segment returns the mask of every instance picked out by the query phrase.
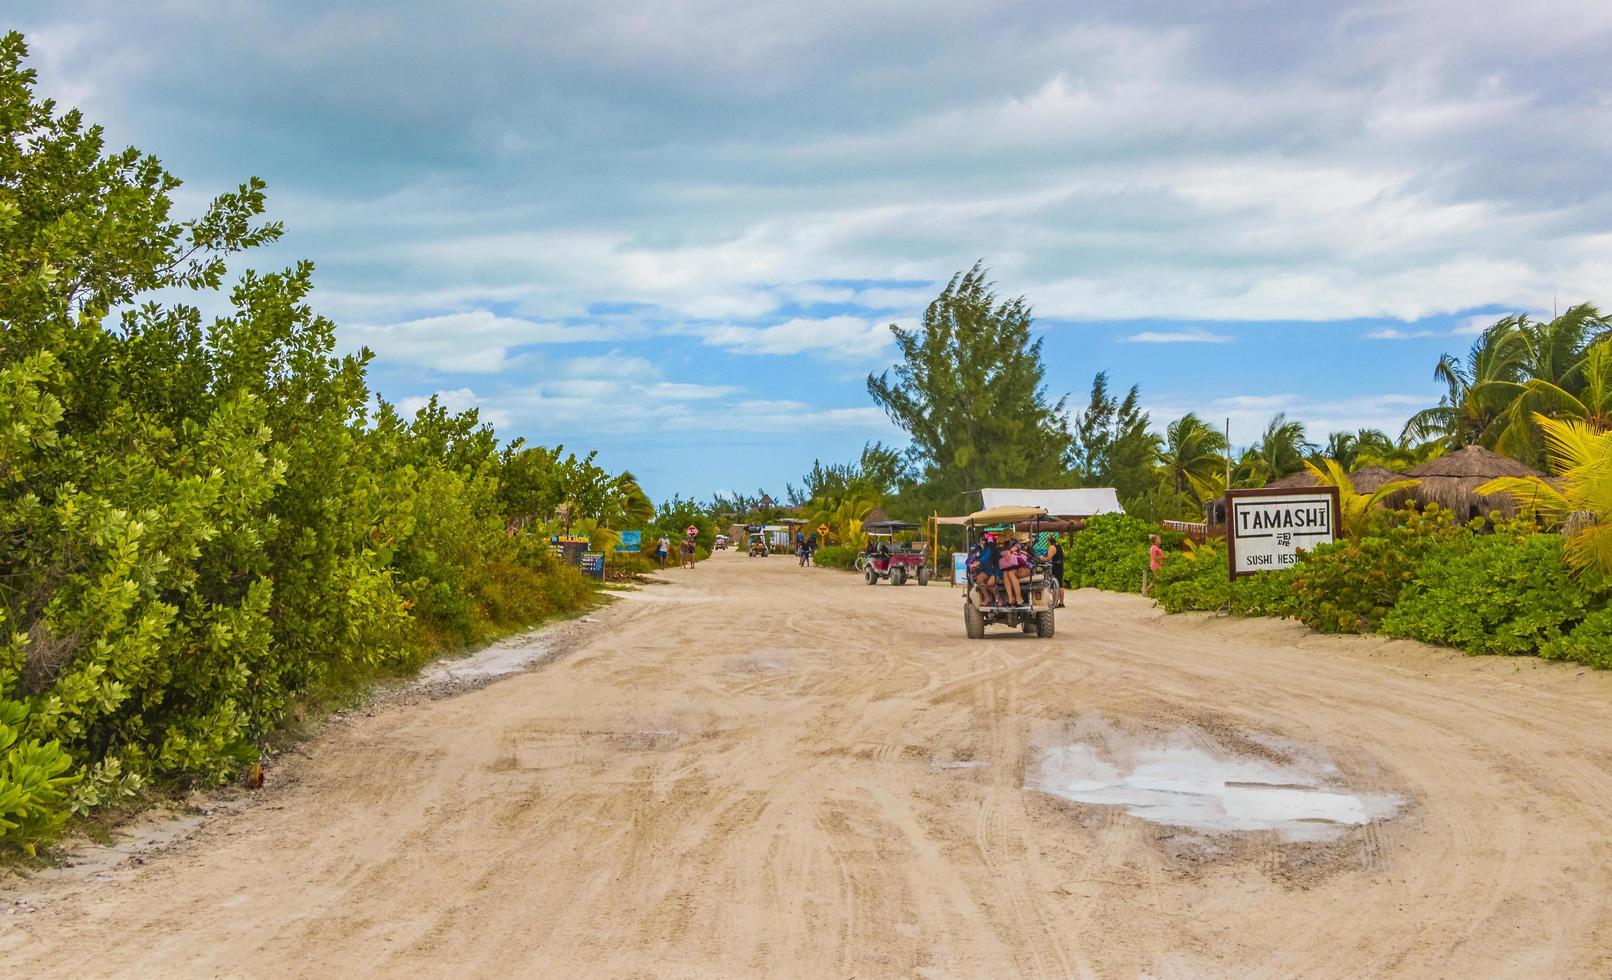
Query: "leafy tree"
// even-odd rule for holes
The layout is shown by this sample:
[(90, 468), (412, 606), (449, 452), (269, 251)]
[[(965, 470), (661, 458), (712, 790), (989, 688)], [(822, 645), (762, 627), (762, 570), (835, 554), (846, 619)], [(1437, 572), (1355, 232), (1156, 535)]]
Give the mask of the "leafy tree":
[(1063, 482), (1062, 461), (1070, 444), (1061, 400), (1052, 403), (1044, 390), (1040, 340), (1031, 340), (1032, 313), (1023, 299), (998, 300), (980, 263), (953, 278), (926, 310), (918, 329), (890, 326), (902, 358), (893, 370), (867, 377), (869, 395), (912, 438), (912, 454), (933, 494), (955, 506), (965, 493), (988, 485), (1055, 486)]
[(1301, 470), (1306, 457), (1314, 453), (1315, 447), (1306, 440), (1302, 423), (1287, 419), (1284, 413), (1279, 413), (1271, 419), (1258, 442), (1247, 448), (1239, 459), (1236, 469), (1236, 476), (1244, 485), (1261, 486)]
[(1404, 442), (1419, 442), (1436, 439), (1450, 450), (1479, 443), (1503, 407), (1494, 396), (1495, 386), (1513, 384), (1519, 379), (1522, 350), (1516, 339), (1516, 328), (1520, 317), (1507, 317), (1485, 329), (1471, 347), (1464, 362), (1449, 354), (1442, 355), (1434, 370), (1434, 378), (1447, 386), (1437, 406), (1415, 413), (1405, 424), (1401, 437)]
[(1353, 471), (1372, 466), (1381, 467), (1398, 472), (1402, 472), (1443, 455), (1446, 451), (1445, 445), (1437, 440), (1418, 443), (1399, 440), (1382, 445), (1362, 445), (1357, 449), (1351, 469)]
[[(227, 257), (277, 238), (280, 226), (262, 220), (264, 184), (251, 179), (188, 221), (170, 216), (177, 180), (136, 149), (106, 153), (101, 130), (34, 97), (22, 39), (13, 33), (0, 40), (0, 485), (0, 845), (33, 848), (59, 830), (64, 815), (115, 803), (151, 779), (178, 785), (222, 782), (255, 759), (266, 735), (310, 691), (332, 688), (582, 603), (589, 589), (580, 576), (554, 567), (541, 538), (508, 533), (500, 488), (507, 458), (474, 412), (452, 415), (434, 401), (409, 420), (372, 397), (364, 380), (369, 354), (335, 355), (335, 326), (309, 308), (313, 269), (306, 262), (276, 273), (246, 272), (213, 304), (228, 311), (206, 325), (194, 305), (157, 303), (154, 290), (220, 292)], [(580, 492), (563, 478), (552, 488), (566, 498)]]
[(1317, 450), (1317, 459), (1329, 459), (1337, 462), (1347, 471), (1353, 471), (1367, 465), (1360, 462), (1361, 454), (1378, 454), (1392, 452), (1395, 448), (1394, 440), (1378, 429), (1363, 428), (1352, 432), (1334, 432), (1329, 434), (1326, 444)]
[(1178, 494), (1189, 493), (1200, 502), (1223, 493), (1226, 441), (1222, 433), (1206, 423), (1194, 413), (1190, 413), (1168, 424), (1159, 457), (1165, 481)]
[(1084, 486), (1112, 486), (1122, 499), (1129, 499), (1147, 490), (1153, 482), (1153, 471), (1160, 445), (1158, 437), (1149, 431), (1149, 415), (1140, 408), (1139, 388), (1134, 385), (1118, 400), (1109, 393), (1107, 372), (1100, 372), (1094, 377), (1087, 407), (1075, 416), (1068, 463), (1078, 484)]
[(1590, 352), (1612, 334), (1612, 320), (1590, 304), (1578, 304), (1548, 321), (1535, 321), (1521, 315), (1506, 316), (1483, 331), (1462, 363), (1446, 353), (1435, 368), (1435, 377), (1448, 387), (1438, 406), (1418, 412), (1407, 422), (1402, 437), (1408, 440), (1438, 439), (1450, 449), (1479, 443), (1532, 465), (1540, 465), (1544, 454), (1543, 435), (1533, 421), (1536, 414), (1551, 417), (1588, 417), (1597, 411), (1579, 397), (1586, 393), (1593, 403), (1606, 388), (1604, 353), (1591, 362)]
[(840, 496), (825, 498), (818, 503), (817, 509), (808, 512), (807, 520), (810, 526), (825, 525), (830, 528), (830, 536), (836, 544), (859, 549), (867, 542), (862, 527), (867, 515), (882, 502), (865, 484), (855, 484)]

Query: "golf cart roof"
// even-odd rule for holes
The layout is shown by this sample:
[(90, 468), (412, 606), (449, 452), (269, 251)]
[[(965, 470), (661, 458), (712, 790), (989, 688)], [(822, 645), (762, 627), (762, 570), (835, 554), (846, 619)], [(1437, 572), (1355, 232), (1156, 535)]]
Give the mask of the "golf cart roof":
[(1049, 514), (1045, 508), (1020, 506), (999, 506), (982, 510), (969, 515), (968, 520), (970, 524), (1005, 524), (1044, 518)]
[(870, 534), (890, 534), (895, 532), (916, 530), (920, 528), (920, 524), (891, 520), (877, 521), (863, 524), (863, 531)]

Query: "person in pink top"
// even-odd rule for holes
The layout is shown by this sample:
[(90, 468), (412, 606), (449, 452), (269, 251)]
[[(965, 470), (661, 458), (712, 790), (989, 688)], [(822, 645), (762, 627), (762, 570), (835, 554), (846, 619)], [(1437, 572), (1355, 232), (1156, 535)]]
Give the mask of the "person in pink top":
[(1160, 536), (1151, 534), (1150, 539), (1148, 573), (1144, 575), (1142, 594), (1145, 596), (1149, 594), (1152, 582), (1162, 568), (1164, 560), (1164, 554), (1160, 545)]

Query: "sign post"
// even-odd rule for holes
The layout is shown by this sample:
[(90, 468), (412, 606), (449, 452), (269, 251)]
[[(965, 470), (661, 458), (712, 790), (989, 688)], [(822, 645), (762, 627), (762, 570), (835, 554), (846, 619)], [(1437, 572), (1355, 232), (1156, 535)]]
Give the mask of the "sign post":
[(968, 586), (967, 565), (967, 553), (955, 551), (952, 555), (952, 585)]
[(1340, 510), (1339, 488), (1322, 486), (1310, 488), (1274, 488), (1230, 490), (1226, 493), (1226, 511), (1229, 573), (1232, 579), (1261, 572), (1291, 568), (1296, 563), (1298, 550), (1309, 550), (1336, 540)]
[(817, 530), (819, 537), (826, 542), (830, 529), (826, 523), (818, 525)]

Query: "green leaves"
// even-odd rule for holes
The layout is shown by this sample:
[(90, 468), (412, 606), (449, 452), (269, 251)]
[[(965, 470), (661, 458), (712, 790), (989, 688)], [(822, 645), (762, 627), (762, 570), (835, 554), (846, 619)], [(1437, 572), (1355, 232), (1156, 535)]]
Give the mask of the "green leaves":
[(1426, 553), (1396, 606), (1381, 620), (1382, 633), (1459, 647), (1471, 653), (1531, 654), (1560, 637), (1584, 619), (1595, 597), (1572, 580), (1563, 556), (1560, 536), (1527, 532), (1519, 534), (1467, 535)]
[[(552, 564), (542, 538), (507, 534), (510, 500), (499, 494), (502, 478), (528, 475), (517, 459), (556, 460), (559, 453), (517, 457), (472, 412), (455, 415), (434, 402), (408, 422), (384, 404), (371, 426), (364, 356), (336, 356), (334, 325), (310, 310), (311, 265), (263, 274), (249, 272), (207, 305), (230, 309), (205, 327), (196, 308), (142, 301), (154, 289), (223, 290), (227, 257), (278, 238), (280, 225), (262, 221), (265, 184), (255, 178), (218, 197), (193, 221), (170, 216), (176, 179), (135, 149), (106, 153), (100, 130), (33, 97), (20, 36), (7, 35), (0, 48), (0, 339), (0, 796), (0, 846), (35, 847), (56, 833), (67, 814), (115, 803), (148, 784), (212, 784), (228, 779), (257, 756), (264, 739), (300, 698), (329, 686), (345, 685), (584, 602), (591, 593), (580, 576)], [(641, 516), (649, 503), (634, 482), (603, 473), (588, 459), (568, 459), (538, 482), (558, 500), (599, 497)], [(115, 325), (103, 321), (114, 305), (124, 307)]]
[(1044, 388), (1040, 341), (1031, 339), (1032, 314), (1024, 299), (997, 300), (984, 268), (978, 263), (967, 272), (956, 275), (928, 307), (918, 328), (911, 330), (891, 326), (902, 360), (892, 370), (866, 379), (869, 394), (912, 439), (914, 456), (923, 463), (932, 493), (955, 506), (961, 492), (989, 485), (1054, 486), (1064, 482), (1063, 461), (1071, 441), (1063, 420), (1063, 402), (1050, 403)]
[(1148, 563), (1149, 536), (1159, 532), (1155, 524), (1124, 514), (1099, 515), (1088, 520), (1085, 528), (1071, 535), (1065, 558), (1065, 584), (1071, 588), (1091, 587), (1112, 591), (1139, 592)]

